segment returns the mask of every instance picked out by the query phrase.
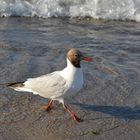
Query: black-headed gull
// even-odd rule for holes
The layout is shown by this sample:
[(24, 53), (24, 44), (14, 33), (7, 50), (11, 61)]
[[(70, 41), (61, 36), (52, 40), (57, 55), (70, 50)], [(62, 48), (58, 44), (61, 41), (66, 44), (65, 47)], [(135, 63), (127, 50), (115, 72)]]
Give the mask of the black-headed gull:
[(20, 83), (13, 83), (8, 85), (8, 87), (12, 88), (18, 91), (34, 92), (32, 93), (37, 94), (38, 94), (43, 97), (48, 98), (50, 99), (49, 103), (46, 106), (46, 111), (49, 111), (54, 100), (58, 100), (61, 104), (62, 103), (64, 109), (72, 116), (75, 121), (80, 121), (80, 119), (76, 116), (74, 112), (69, 109), (65, 104), (64, 101), (64, 97), (70, 94), (76, 93), (77, 92), (82, 88), (83, 84), (83, 71), (81, 66), (80, 63), (82, 60), (90, 62), (91, 60), (92, 62), (92, 58), (85, 56), (78, 50), (74, 49), (70, 49), (67, 53), (67, 65), (64, 69), (60, 71), (56, 71), (36, 78), (31, 78), (27, 79), (27, 81)]

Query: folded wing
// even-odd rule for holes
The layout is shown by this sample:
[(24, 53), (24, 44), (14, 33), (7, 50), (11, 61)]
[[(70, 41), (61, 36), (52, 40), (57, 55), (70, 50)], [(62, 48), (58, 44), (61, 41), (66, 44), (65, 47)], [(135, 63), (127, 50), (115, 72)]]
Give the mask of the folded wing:
[(9, 87), (14, 88), (16, 90), (31, 92), (35, 93), (33, 94), (38, 94), (46, 98), (55, 97), (53, 98), (58, 97), (62, 95), (67, 91), (67, 87), (66, 80), (62, 77), (59, 75), (59, 72), (56, 72), (52, 73), (45, 75), (35, 78), (31, 78), (27, 79), (28, 80), (23, 83), (17, 83), (9, 85)]

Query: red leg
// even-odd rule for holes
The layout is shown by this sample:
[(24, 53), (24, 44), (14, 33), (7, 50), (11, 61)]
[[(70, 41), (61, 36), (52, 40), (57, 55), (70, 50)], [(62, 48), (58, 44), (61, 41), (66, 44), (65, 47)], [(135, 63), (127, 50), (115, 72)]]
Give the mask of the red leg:
[(51, 106), (53, 102), (52, 98), (46, 106), (45, 109), (46, 111), (50, 111), (51, 110)]
[(62, 104), (65, 111), (69, 113), (71, 116), (71, 118), (72, 116), (75, 122), (78, 122), (83, 121), (81, 119), (76, 116), (74, 112), (69, 109), (65, 104)]

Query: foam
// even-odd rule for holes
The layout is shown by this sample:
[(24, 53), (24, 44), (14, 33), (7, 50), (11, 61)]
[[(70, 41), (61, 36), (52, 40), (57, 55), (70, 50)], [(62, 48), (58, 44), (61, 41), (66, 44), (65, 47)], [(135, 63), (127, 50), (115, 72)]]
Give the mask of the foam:
[(36, 16), (45, 18), (52, 17), (91, 17), (97, 19), (102, 19), (111, 20), (109, 19), (118, 20), (133, 20), (139, 22), (140, 22), (140, 1), (138, 0), (88, 0), (12, 0), (14, 1), (8, 0), (0, 0), (0, 16), (2, 17), (17, 16), (27, 16), (31, 17)]

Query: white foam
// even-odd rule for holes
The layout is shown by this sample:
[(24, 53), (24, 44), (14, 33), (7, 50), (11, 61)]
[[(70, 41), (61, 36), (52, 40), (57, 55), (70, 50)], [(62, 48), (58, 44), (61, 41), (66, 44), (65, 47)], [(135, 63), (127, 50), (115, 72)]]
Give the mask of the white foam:
[(89, 16), (97, 19), (99, 18), (103, 19), (128, 20), (132, 20), (140, 22), (140, 0), (13, 0), (13, 3), (12, 0), (0, 0), (0, 16), (2, 17), (15, 16), (35, 16), (42, 17), (46, 18), (54, 16), (57, 17), (61, 16), (64, 17), (84, 17)]

